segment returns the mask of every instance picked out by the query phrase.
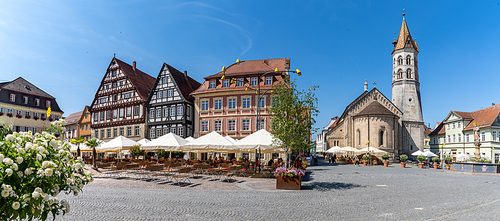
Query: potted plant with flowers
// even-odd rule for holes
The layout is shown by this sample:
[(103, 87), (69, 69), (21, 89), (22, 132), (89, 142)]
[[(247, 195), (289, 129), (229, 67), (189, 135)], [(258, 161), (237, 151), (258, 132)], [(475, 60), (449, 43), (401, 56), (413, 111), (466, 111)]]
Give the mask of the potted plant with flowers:
[(11, 113), (7, 113), (7, 116), (11, 118), (13, 117), (13, 114)]
[(51, 117), (49, 117), (48, 120), (52, 122), (54, 119)]
[(4, 112), (0, 111), (0, 116), (3, 116), (4, 114)]
[(434, 169), (438, 169), (439, 165), (439, 161), (440, 161), (439, 157), (433, 157), (432, 160), (434, 163), (433, 165)]
[(417, 157), (417, 159), (419, 162), (419, 168), (423, 168), (424, 164), (423, 162), (426, 160), (426, 156), (420, 155)]
[(280, 167), (275, 170), (274, 175), (276, 178), (276, 189), (298, 190), (301, 190), (301, 180), (302, 178), (305, 174), (305, 170), (294, 168), (287, 169), (283, 167)]
[(26, 120), (27, 119), (30, 119), (32, 117), (29, 115), (25, 115)]
[(39, 118), (43, 121), (47, 120), (46, 119), (46, 117), (45, 116), (41, 116), (41, 118)]
[(17, 119), (18, 118), (22, 118), (22, 115), (20, 114), (16, 114)]
[(35, 115), (33, 118), (34, 120), (38, 120), (39, 118), (39, 117)]
[(390, 155), (388, 154), (384, 154), (380, 157), (383, 159), (384, 167), (388, 167)]
[(451, 165), (450, 164), (453, 160), (454, 159), (450, 156), (446, 156), (445, 159), (445, 164), (446, 170), (450, 170)]
[(366, 154), (365, 154), (362, 156), (363, 160), (363, 165), (366, 166), (367, 166), (368, 163), (370, 159), (370, 155)]
[(408, 156), (406, 155), (400, 155), (401, 167), (404, 168), (405, 168), (407, 159), (408, 159)]

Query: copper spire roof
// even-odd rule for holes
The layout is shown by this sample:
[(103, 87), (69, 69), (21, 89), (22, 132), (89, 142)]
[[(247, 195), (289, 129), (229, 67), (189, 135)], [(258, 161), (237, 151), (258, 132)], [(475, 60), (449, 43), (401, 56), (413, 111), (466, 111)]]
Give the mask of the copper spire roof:
[(401, 28), (398, 37), (398, 39), (393, 42), (394, 46), (393, 52), (400, 49), (411, 48), (409, 49), (414, 49), (418, 52), (417, 42), (412, 39), (410, 32), (403, 14), (403, 20)]

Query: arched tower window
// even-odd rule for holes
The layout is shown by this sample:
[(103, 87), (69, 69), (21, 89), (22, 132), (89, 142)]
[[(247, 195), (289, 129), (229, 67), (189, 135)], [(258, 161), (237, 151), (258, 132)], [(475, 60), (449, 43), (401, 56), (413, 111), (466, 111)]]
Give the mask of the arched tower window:
[(406, 58), (406, 63), (407, 65), (411, 65), (411, 57), (409, 54)]
[(403, 60), (402, 56), (399, 56), (398, 59), (398, 65), (403, 65)]
[(407, 78), (410, 79), (412, 78), (412, 73), (411, 69), (407, 69), (407, 73), (405, 74), (407, 74)]
[(382, 129), (379, 133), (379, 146), (383, 146), (384, 144), (384, 132)]
[(400, 69), (398, 70), (397, 79), (402, 79), (403, 77), (403, 71)]

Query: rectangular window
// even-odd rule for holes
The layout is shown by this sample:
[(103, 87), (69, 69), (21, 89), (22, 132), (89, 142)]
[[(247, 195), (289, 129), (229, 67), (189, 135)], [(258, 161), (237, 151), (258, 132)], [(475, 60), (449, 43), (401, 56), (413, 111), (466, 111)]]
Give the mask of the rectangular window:
[(272, 83), (272, 77), (266, 77), (265, 80), (265, 85), (271, 85)]
[(452, 128), (455, 129), (455, 121), (452, 125)]
[(124, 128), (120, 128), (120, 136), (124, 136)]
[(229, 87), (230, 86), (229, 82), (230, 84), (229, 79), (225, 79), (224, 81), (223, 79), (223, 87)]
[(209, 89), (214, 89), (216, 85), (216, 82), (214, 81), (210, 81)]
[(111, 129), (107, 129), (107, 137), (110, 138), (111, 138)]
[(209, 108), (208, 109), (209, 105), (208, 100), (203, 100), (202, 103), (202, 110), (205, 111), (203, 110), (208, 110)]
[(130, 98), (130, 93), (125, 93), (124, 96), (125, 100), (126, 99)]
[(100, 115), (100, 121), (104, 121), (105, 114), (104, 113), (106, 112), (102, 111), (101, 111), (99, 115)]
[(458, 134), (458, 142), (461, 142), (461, 134)]
[(221, 110), (222, 108), (222, 100), (220, 99), (218, 99), (214, 101), (214, 106), (215, 110)]
[(179, 106), (178, 108), (177, 106), (177, 115), (183, 115), (183, 106)]
[(119, 117), (124, 117), (124, 109), (122, 108), (120, 108), (119, 115)]
[(157, 109), (159, 110), (156, 110), (156, 118), (161, 118), (161, 109)]
[(244, 83), (243, 79), (237, 79), (236, 83), (237, 81), (237, 86), (240, 87), (244, 85)]
[(127, 137), (130, 137), (132, 135), (131, 128), (132, 127), (127, 127)]
[(173, 90), (168, 90), (168, 97), (172, 97), (173, 95)]
[(113, 102), (116, 102), (117, 100), (117, 95), (116, 94), (112, 96), (113, 98)]
[(265, 129), (265, 120), (264, 119), (260, 119), (260, 122), (258, 124), (258, 128), (256, 128), (260, 130), (261, 129)]
[(452, 136), (448, 135), (448, 143), (451, 143), (451, 137)]
[(111, 119), (111, 110), (107, 110), (109, 111), (106, 111), (106, 118), (107, 120)]
[(216, 131), (220, 131), (222, 130), (221, 126), (222, 126), (221, 122), (222, 122), (221, 120), (217, 120), (215, 121), (214, 122), (214, 130)]
[(461, 122), (457, 122), (457, 127), (460, 128), (461, 128)]
[(162, 129), (156, 129), (156, 137), (160, 137), (162, 134)]
[(23, 102), (24, 104), (28, 104), (28, 97), (24, 96), (23, 97)]
[(433, 144), (436, 144), (436, 138), (433, 138)]
[(154, 108), (151, 108), (149, 112), (149, 118), (152, 119), (154, 118), (155, 114)]
[(101, 98), (99, 103), (102, 103), (100, 104), (105, 103), (106, 103), (106, 98)]
[(168, 117), (169, 111), (168, 107), (167, 109), (166, 107), (164, 110), (164, 117)]
[(40, 106), (40, 99), (36, 98), (35, 99), (35, 104), (36, 106)]
[(150, 139), (154, 139), (155, 137), (155, 130), (156, 129), (152, 128), (150, 130)]
[(139, 106), (135, 106), (134, 109), (134, 116), (138, 116), (139, 114)]
[(167, 79), (166, 77), (162, 79), (163, 83), (163, 84), (167, 84), (168, 82), (168, 77)]
[(176, 134), (176, 128), (171, 128), (171, 133)]
[(485, 137), (485, 132), (481, 132), (481, 141), (485, 141), (486, 140)]
[(166, 98), (167, 96), (167, 91), (163, 91), (163, 97)]
[(160, 91), (161, 92), (157, 92), (157, 98), (160, 98), (158, 99), (162, 98), (162, 92)]
[(265, 102), (266, 104), (265, 99), (266, 101), (265, 97), (261, 97), (259, 100), (259, 107), (261, 108), (265, 108)]
[(163, 128), (163, 134), (165, 135), (169, 133), (168, 128)]
[(456, 137), (454, 133), (453, 135), (453, 143), (457, 142), (456, 141)]
[(10, 102), (15, 102), (15, 94), (11, 93), (10, 96)]
[(90, 125), (86, 124), (85, 126), (85, 130), (86, 130), (90, 129), (87, 127)]
[(250, 130), (250, 121), (249, 119), (246, 119), (242, 120), (242, 130)]
[(98, 138), (99, 132), (98, 134), (98, 130), (95, 130), (95, 135), (94, 133), (95, 138)]
[(118, 136), (117, 132), (117, 128), (114, 128), (113, 131), (113, 137), (117, 137)]
[(231, 109), (235, 109), (236, 107), (236, 99), (234, 98), (230, 98), (232, 99), (228, 99), (228, 108)]
[(496, 131), (493, 131), (492, 134), (492, 141), (496, 141)]
[(139, 126), (135, 126), (134, 128), (135, 132), (135, 136), (139, 136)]
[(466, 143), (467, 142), (469, 142), (469, 134), (465, 134)]
[(113, 118), (116, 119), (118, 115), (118, 110), (116, 109), (114, 110), (113, 111)]
[(204, 132), (208, 131), (208, 121), (205, 121), (201, 122), (201, 131)]
[(173, 108), (170, 108), (170, 116), (175, 116), (175, 107), (171, 107)]
[(46, 101), (46, 108), (51, 107), (51, 101)]
[(250, 108), (250, 98), (243, 98), (242, 101), (243, 99), (242, 104), (242, 108)]
[[(13, 113), (13, 109), (7, 109), (7, 113), (11, 113), (12, 114)], [(43, 115), (42, 114), (42, 116), (43, 116)]]
[(102, 139), (106, 138), (104, 136), (104, 132), (106, 131), (102, 130), (101, 131), (101, 139)]
[(252, 78), (251, 79), (251, 85), (253, 86), (257, 85), (257, 79), (258, 78), (254, 77)]
[(184, 131), (183, 132), (183, 127), (179, 127), (178, 130), (178, 135), (182, 137), (183, 137)]
[(113, 83), (112, 86), (112, 88), (116, 88), (117, 87), (117, 83)]
[(84, 128), (84, 125), (81, 125), (81, 129), (83, 132)]
[(228, 120), (228, 131), (235, 131), (236, 129), (235, 120)]
[(112, 71), (112, 77), (115, 77), (116, 75), (116, 70)]
[(131, 116), (131, 107), (127, 107), (126, 110), (126, 116), (129, 117)]

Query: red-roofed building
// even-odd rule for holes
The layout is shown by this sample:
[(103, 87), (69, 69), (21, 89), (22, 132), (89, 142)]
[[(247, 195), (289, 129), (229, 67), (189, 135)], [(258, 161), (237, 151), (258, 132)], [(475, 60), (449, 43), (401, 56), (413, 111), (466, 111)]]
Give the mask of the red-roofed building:
[(66, 121), (65, 126), (66, 132), (65, 130), (64, 136), (63, 138), (67, 140), (68, 140), (80, 137), (79, 136), (79, 129), (78, 131), (79, 125), (79, 121), (83, 112), (81, 111), (79, 112), (78, 112), (71, 114), (64, 119)]
[(92, 117), (92, 136), (105, 141), (108, 141), (118, 136), (124, 136), (136, 141), (140, 140), (146, 137), (146, 133), (145, 118), (146, 114), (144, 104), (147, 99), (156, 79), (138, 69), (135, 61), (130, 65), (114, 57), (109, 65), (103, 78), (90, 108), (90, 112)]
[(479, 129), (478, 138), (481, 144), (480, 149), (481, 157), (489, 159), (493, 156), (498, 162), (500, 153), (499, 149), (500, 147), (500, 103), (489, 107), (472, 112), (451, 111), (443, 121), (430, 133), (431, 143), (430, 147), (433, 152), (439, 152), (440, 148), (445, 144), (443, 148), (445, 153), (454, 154), (467, 154), (474, 158), (475, 151), (475, 147), (474, 143), (475, 139), (474, 134), (474, 129), (476, 125)]

